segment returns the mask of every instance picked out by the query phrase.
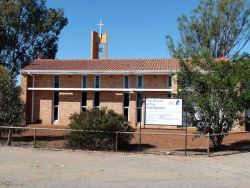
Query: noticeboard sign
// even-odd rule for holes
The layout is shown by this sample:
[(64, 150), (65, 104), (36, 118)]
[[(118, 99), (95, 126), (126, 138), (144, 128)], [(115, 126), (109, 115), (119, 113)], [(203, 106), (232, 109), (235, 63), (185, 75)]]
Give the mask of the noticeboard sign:
[(145, 124), (150, 125), (182, 125), (182, 99), (172, 99), (152, 98), (146, 98), (146, 105)]

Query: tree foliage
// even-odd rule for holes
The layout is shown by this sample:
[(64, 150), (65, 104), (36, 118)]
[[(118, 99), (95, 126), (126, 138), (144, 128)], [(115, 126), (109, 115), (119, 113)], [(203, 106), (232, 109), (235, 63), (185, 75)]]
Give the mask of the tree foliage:
[[(68, 143), (69, 147), (75, 149), (81, 149), (104, 150), (111, 150), (115, 149), (116, 137), (115, 132), (130, 132), (134, 130), (128, 123), (123, 116), (116, 113), (112, 110), (108, 110), (105, 108), (100, 109), (89, 109), (79, 114), (73, 114), (70, 118), (71, 123), (69, 125), (71, 129), (82, 130), (86, 130), (86, 132), (71, 132), (67, 135)], [(119, 149), (127, 147), (129, 143), (133, 136), (129, 134), (119, 135), (118, 141), (118, 145)]]
[(192, 53), (195, 52), (198, 54), (201, 54), (205, 52), (210, 53), (211, 57), (215, 58), (219, 58), (224, 56), (228, 57), (234, 54), (238, 54), (240, 51), (247, 43), (250, 39), (250, 21), (249, 17), (250, 13), (250, 5), (249, 1), (241, 0), (202, 0), (198, 5), (192, 12), (193, 13), (189, 16), (184, 15), (178, 18), (178, 27), (180, 34), (181, 38), (180, 42), (176, 45), (174, 44), (173, 39), (169, 36), (167, 36), (167, 41), (170, 52), (172, 56), (181, 58), (186, 57), (191, 57)]
[[(184, 110), (188, 112), (190, 123), (196, 127), (199, 134), (200, 133), (207, 134), (207, 133), (214, 134), (226, 133), (230, 131), (236, 123), (240, 124), (244, 123), (244, 118), (242, 113), (249, 107), (250, 101), (250, 89), (249, 85), (250, 81), (250, 61), (234, 62), (219, 60), (208, 59), (193, 59), (192, 61), (186, 62), (182, 61), (181, 70), (178, 75), (178, 82), (181, 88), (181, 91), (178, 97), (184, 99)], [(218, 147), (220, 146), (224, 136), (211, 136), (214, 146)]]
[(43, 58), (54, 58), (57, 51), (57, 47), (58, 37), (61, 31), (66, 24), (67, 26), (67, 20), (64, 16), (64, 13), (62, 9), (48, 9), (45, 5), (45, 0), (0, 0), (0, 64), (1, 64), (11, 69), (11, 70), (14, 75), (18, 74), (19, 70), (30, 63), (39, 56)]
[[(175, 46), (172, 38), (168, 36), (168, 46), (172, 56), (180, 59), (180, 70), (177, 76), (177, 81), (181, 90), (178, 94), (178, 97), (182, 98), (184, 102), (184, 109), (188, 114), (188, 120), (192, 125), (196, 126), (199, 133), (208, 134), (206, 133), (214, 134), (227, 133), (234, 127), (235, 123), (243, 124), (244, 120), (243, 114), (250, 104), (249, 86), (250, 80), (250, 63), (249, 54), (238, 55), (240, 51), (250, 39), (250, 23), (249, 19), (250, 11), (250, 7), (245, 0), (207, 0), (201, 1), (190, 17), (182, 16), (178, 18), (181, 41)], [(221, 135), (217, 136), (212, 136), (211, 139), (215, 147), (220, 147), (224, 136)], [(232, 57), (232, 61), (229, 60), (228, 56)]]
[[(0, 65), (0, 126), (14, 126), (16, 127), (25, 126), (25, 121), (24, 114), (25, 110), (24, 109), (24, 105), (20, 97), (21, 92), (21, 88), (18, 86), (16, 86), (16, 80), (12, 77), (10, 72), (7, 69)], [(7, 131), (0, 129), (0, 136)], [(18, 131), (14, 131), (14, 133), (18, 133)]]

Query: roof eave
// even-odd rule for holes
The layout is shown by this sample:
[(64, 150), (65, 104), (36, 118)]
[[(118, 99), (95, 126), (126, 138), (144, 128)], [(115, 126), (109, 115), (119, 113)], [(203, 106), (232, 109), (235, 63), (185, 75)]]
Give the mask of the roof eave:
[(155, 74), (153, 75), (173, 74), (177, 72), (177, 70), (145, 70), (127, 71), (115, 71), (117, 70), (109, 71), (104, 71), (78, 70), (22, 70), (21, 73), (24, 74), (41, 74), (60, 75), (125, 75), (123, 74), (130, 75), (139, 75), (137, 74), (144, 75), (150, 75)]

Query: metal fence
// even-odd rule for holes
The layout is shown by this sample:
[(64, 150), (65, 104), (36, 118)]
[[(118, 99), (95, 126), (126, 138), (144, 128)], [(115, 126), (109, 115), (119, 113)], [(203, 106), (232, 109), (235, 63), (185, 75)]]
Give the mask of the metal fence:
[[(53, 149), (72, 149), (69, 145), (68, 140), (65, 138), (71, 133), (85, 133), (90, 139), (95, 139), (95, 141), (100, 143), (92, 146), (90, 142), (91, 147), (85, 147), (83, 142), (81, 147), (82, 149), (91, 150), (106, 150), (118, 152), (136, 152), (173, 155), (206, 155), (211, 156), (232, 153), (246, 151), (250, 151), (250, 132), (245, 132), (207, 135), (201, 134), (183, 134), (166, 132), (159, 130), (156, 132), (142, 130), (142, 132), (108, 132), (85, 130), (62, 129), (58, 128), (45, 128), (23, 127), (0, 127), (0, 145), (9, 145), (25, 147), (29, 147)], [(216, 148), (210, 138), (218, 136), (222, 136), (223, 140), (220, 148)], [(127, 136), (131, 137), (130, 143), (125, 147), (121, 147), (120, 141)], [(100, 146), (105, 143), (110, 147), (104, 148)], [(14, 133), (17, 131), (22, 131), (18, 134)], [(86, 140), (86, 145), (88, 141)]]

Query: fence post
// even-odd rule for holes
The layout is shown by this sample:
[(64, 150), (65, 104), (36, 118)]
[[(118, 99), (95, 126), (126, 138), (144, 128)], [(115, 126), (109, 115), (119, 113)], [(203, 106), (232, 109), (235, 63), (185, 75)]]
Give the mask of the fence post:
[(34, 129), (33, 136), (34, 136), (33, 141), (33, 146), (35, 149), (36, 141), (36, 129)]
[(115, 150), (117, 153), (118, 149), (118, 132), (116, 132), (116, 137)]
[(207, 137), (207, 156), (210, 157), (210, 134), (208, 132)]
[(139, 152), (141, 152), (141, 122), (140, 120), (140, 125), (139, 129), (140, 133), (139, 134)]
[(7, 142), (8, 146), (11, 146), (12, 136), (12, 130), (13, 129), (9, 128), (8, 138)]
[(187, 156), (187, 132), (185, 135), (185, 156)]

